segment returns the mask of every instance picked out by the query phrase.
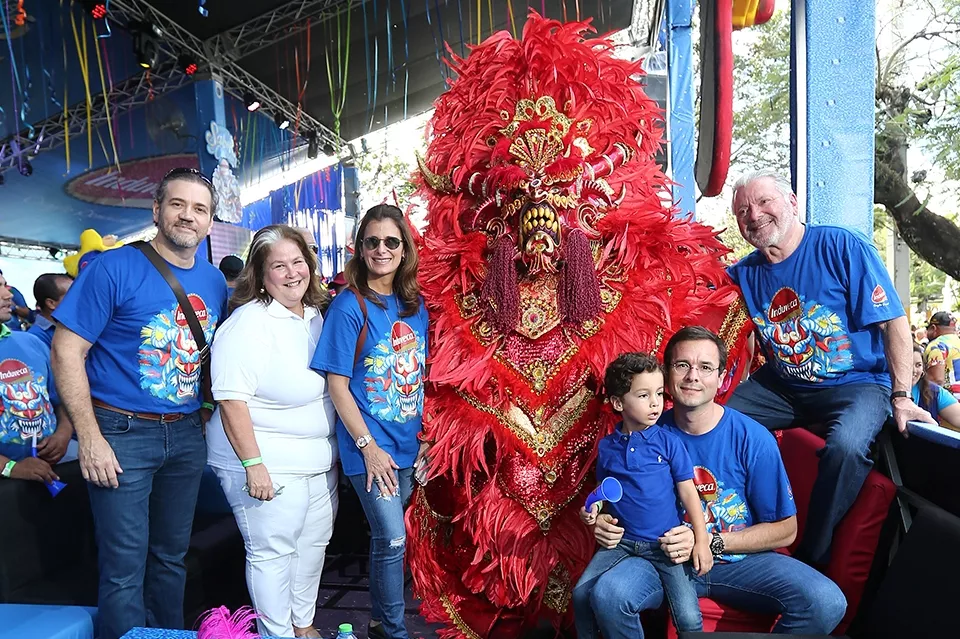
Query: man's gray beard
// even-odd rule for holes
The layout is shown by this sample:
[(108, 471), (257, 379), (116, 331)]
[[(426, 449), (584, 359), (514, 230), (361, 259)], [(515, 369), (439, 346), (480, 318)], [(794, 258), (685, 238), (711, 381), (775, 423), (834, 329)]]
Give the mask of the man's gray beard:
[(202, 240), (201, 238), (194, 236), (188, 240), (177, 238), (172, 231), (168, 232), (165, 229), (161, 229), (161, 232), (167, 241), (171, 244), (179, 248), (188, 249), (196, 248)]

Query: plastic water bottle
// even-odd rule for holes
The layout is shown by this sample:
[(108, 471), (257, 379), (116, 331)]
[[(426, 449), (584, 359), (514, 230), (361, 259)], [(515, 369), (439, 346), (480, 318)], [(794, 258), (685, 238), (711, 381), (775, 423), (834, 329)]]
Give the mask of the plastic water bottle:
[(357, 639), (355, 634), (353, 632), (353, 628), (351, 623), (345, 623), (338, 626), (338, 634), (336, 639)]

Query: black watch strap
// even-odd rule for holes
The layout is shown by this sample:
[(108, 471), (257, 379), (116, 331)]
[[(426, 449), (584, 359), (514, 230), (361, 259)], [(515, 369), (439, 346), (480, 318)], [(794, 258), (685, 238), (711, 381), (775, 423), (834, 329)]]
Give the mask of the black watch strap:
[(901, 391), (895, 391), (891, 393), (890, 398), (891, 402), (896, 399), (901, 398), (909, 398), (909, 395), (907, 391)]

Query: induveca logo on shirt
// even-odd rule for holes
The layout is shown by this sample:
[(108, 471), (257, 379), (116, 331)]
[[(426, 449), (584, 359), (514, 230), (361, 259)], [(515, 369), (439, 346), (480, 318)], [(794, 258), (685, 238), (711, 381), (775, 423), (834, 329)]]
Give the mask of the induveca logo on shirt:
[(39, 375), (35, 377), (29, 366), (18, 359), (11, 358), (0, 362), (0, 402), (2, 402), (2, 414), (0, 414), (0, 442), (16, 444), (30, 443), (35, 435), (38, 439), (53, 434), (55, 421), (44, 376)]
[[(201, 367), (200, 352), (183, 310), (178, 304), (173, 308), (155, 315), (146, 326), (141, 329), (141, 343), (139, 354), (140, 386), (156, 397), (177, 404), (183, 404), (198, 396)], [(207, 344), (211, 343), (218, 319), (217, 314), (209, 310), (201, 297), (195, 294), (189, 294), (188, 299), (203, 330)]]

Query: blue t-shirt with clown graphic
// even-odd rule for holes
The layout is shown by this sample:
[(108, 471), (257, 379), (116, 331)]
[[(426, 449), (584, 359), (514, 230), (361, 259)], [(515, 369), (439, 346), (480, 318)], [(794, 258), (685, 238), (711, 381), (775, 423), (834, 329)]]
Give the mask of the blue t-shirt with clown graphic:
[[(93, 399), (129, 411), (156, 413), (191, 412), (200, 409), (200, 355), (192, 333), (173, 292), (160, 274), (141, 252), (133, 247), (122, 247), (104, 253), (83, 269), (54, 313), (57, 322), (93, 344), (88, 354), (86, 367)], [(226, 281), (216, 267), (198, 257), (190, 270), (169, 265), (185, 291), (202, 326), (208, 344), (212, 342), (215, 328), (224, 315), (226, 303)]]
[(0, 454), (17, 461), (29, 456), (35, 435), (38, 442), (54, 433), (58, 427), (53, 407), (59, 403), (54, 384), (50, 364), (49, 348), (38, 338), (25, 332), (11, 332), (0, 338), (0, 438)]
[(784, 261), (772, 265), (758, 250), (729, 268), (729, 274), (739, 286), (756, 327), (768, 364), (787, 384), (802, 388), (858, 383), (876, 383), (889, 388), (890, 383), (881, 330), (878, 324), (904, 315), (904, 311), (885, 267), (873, 245), (857, 233), (838, 227), (808, 225), (798, 248)]
[[(379, 447), (391, 455), (401, 469), (413, 466), (419, 447), (417, 436), (421, 430), (427, 350), (428, 315), (422, 299), (417, 314), (400, 318), (397, 295), (378, 296), (386, 304), (383, 309), (367, 299), (367, 335), (358, 360), (354, 364), (357, 342), (364, 323), (363, 315), (354, 293), (344, 291), (335, 297), (326, 314), (323, 329), (311, 365), (315, 371), (349, 377), (351, 393), (371, 434)], [(341, 462), (346, 475), (360, 475), (366, 472), (363, 456), (338, 415), (336, 428)]]
[[(732, 408), (725, 407), (721, 419), (711, 431), (701, 435), (689, 435), (675, 425), (673, 409), (663, 414), (660, 421), (665, 430), (677, 436), (685, 447), (694, 465), (693, 480), (700, 496), (708, 533), (738, 531), (758, 523), (774, 522), (795, 515), (797, 511), (792, 491), (775, 437), (761, 424)], [(721, 561), (733, 562), (743, 559), (745, 555), (726, 553), (720, 556)]]

